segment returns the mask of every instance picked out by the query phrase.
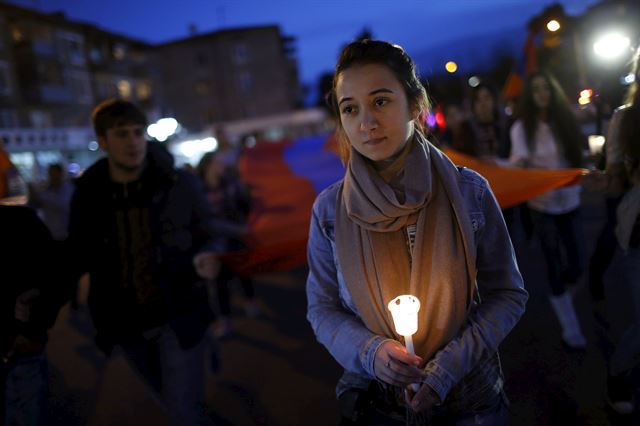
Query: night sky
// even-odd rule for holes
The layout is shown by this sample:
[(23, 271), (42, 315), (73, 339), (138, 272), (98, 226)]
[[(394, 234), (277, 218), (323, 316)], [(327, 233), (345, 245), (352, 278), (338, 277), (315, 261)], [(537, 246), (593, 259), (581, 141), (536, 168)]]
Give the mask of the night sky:
[[(526, 36), (526, 22), (556, 0), (298, 0), (105, 0), (12, 0), (7, 2), (48, 12), (63, 10), (68, 18), (94, 24), (104, 29), (149, 42), (158, 43), (188, 37), (190, 25), (195, 25), (200, 33), (234, 27), (279, 24), (284, 34), (297, 37), (297, 52), (301, 81), (314, 87), (319, 74), (332, 69), (341, 46), (355, 37), (364, 27), (368, 27), (376, 38), (388, 40), (402, 45), (417, 63), (423, 75), (442, 72), (444, 61), (452, 59), (459, 63), (461, 72), (467, 72), (490, 59), (492, 51), (500, 48), (518, 52)], [(568, 15), (579, 14), (598, 1), (594, 0), (561, 0)]]

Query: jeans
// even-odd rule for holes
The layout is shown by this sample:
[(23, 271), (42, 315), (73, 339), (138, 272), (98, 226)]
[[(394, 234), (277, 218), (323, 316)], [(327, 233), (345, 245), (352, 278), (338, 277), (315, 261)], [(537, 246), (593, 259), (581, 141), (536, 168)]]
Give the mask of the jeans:
[(37, 354), (17, 357), (7, 374), (5, 384), (5, 402), (4, 425), (9, 426), (19, 425), (32, 426), (46, 425), (48, 388), (47, 364), (44, 352)]
[(120, 352), (134, 368), (155, 391), (156, 395), (161, 395), (163, 404), (167, 411), (172, 425), (200, 425), (209, 424), (207, 418), (204, 397), (205, 367), (205, 357), (207, 341), (207, 334), (194, 348), (184, 349), (180, 346), (174, 331), (170, 327), (165, 325), (154, 330), (143, 338), (118, 345), (115, 350)]
[(566, 290), (566, 283), (576, 283), (583, 272), (584, 259), (581, 226), (581, 221), (578, 208), (567, 213), (561, 214), (548, 214), (532, 210), (531, 211), (535, 231), (538, 235), (547, 266), (548, 281), (553, 295), (557, 296), (563, 294)]
[(630, 248), (627, 253), (618, 252), (619, 257), (616, 259), (620, 268), (622, 278), (627, 290), (625, 294), (633, 307), (631, 322), (623, 333), (617, 345), (611, 358), (610, 369), (612, 375), (616, 376), (629, 371), (640, 363), (640, 248)]

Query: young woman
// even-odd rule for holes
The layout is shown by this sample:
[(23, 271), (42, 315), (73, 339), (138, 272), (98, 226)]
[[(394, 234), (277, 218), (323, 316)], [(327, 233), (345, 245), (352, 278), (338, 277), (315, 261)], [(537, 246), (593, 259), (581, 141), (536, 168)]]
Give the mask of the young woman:
[[(339, 117), (338, 134), (347, 169), (344, 179), (321, 192), (314, 205), (308, 246), (309, 274), (307, 282), (308, 318), (318, 339), (346, 370), (336, 389), (345, 420), (365, 424), (424, 424), (428, 418), (458, 425), (475, 418), (493, 425), (506, 424), (506, 399), (502, 389), (503, 379), (497, 352), (498, 346), (523, 314), (527, 297), (500, 210), (486, 180), (469, 169), (457, 168), (424, 137), (423, 123), (428, 104), (426, 93), (416, 74), (413, 62), (401, 47), (381, 41), (364, 40), (352, 43), (343, 49), (336, 69), (330, 101)], [(421, 302), (417, 332), (413, 337), (416, 356), (407, 352), (402, 337), (397, 334), (386, 304), (401, 294), (413, 294)], [(420, 385), (416, 393), (409, 384)]]
[(483, 83), (471, 89), (471, 116), (466, 124), (469, 126), (468, 137), (458, 146), (453, 145), (453, 148), (469, 155), (489, 161), (500, 162), (500, 160), (506, 161), (509, 155), (510, 147), (508, 125), (505, 115), (500, 113), (497, 94), (491, 86)]
[[(586, 140), (580, 129), (560, 86), (550, 75), (544, 72), (533, 73), (526, 81), (521, 99), (520, 117), (511, 128), (512, 146), (510, 160), (513, 164), (525, 167), (548, 168), (580, 167), (582, 163), (582, 149), (586, 144)], [(579, 207), (580, 203), (580, 185), (574, 185), (548, 192), (528, 202), (537, 234), (546, 260), (549, 284), (551, 288), (551, 305), (560, 322), (564, 344), (575, 349), (584, 349), (586, 342), (576, 315), (568, 285), (575, 285), (583, 270), (583, 256), (581, 252)]]
[[(246, 224), (249, 213), (251, 200), (249, 190), (241, 181), (235, 170), (224, 164), (216, 151), (204, 154), (198, 165), (197, 173), (204, 182), (207, 198), (212, 211), (216, 228), (225, 236), (223, 251), (233, 251), (245, 249), (243, 238), (246, 231)], [(217, 302), (213, 308), (219, 315), (213, 331), (214, 335), (219, 338), (227, 337), (232, 333), (231, 312), (231, 300), (229, 284), (236, 277), (233, 271), (223, 263), (214, 286), (210, 290), (211, 295), (215, 294)], [(245, 299), (244, 304), (245, 311), (248, 316), (257, 316), (261, 311), (255, 298), (253, 282), (250, 277), (238, 277), (242, 287)]]

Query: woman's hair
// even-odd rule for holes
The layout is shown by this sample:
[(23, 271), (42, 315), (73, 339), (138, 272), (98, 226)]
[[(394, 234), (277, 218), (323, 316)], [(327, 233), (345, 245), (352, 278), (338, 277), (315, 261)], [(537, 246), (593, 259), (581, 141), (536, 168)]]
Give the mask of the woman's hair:
[(638, 74), (640, 70), (640, 46), (633, 57), (632, 72), (635, 76), (635, 81), (630, 85), (624, 102), (628, 105), (628, 110), (625, 110), (621, 120), (619, 137), (621, 146), (624, 154), (628, 155), (635, 159), (640, 159), (640, 90), (638, 90), (639, 81), (638, 80)]
[(558, 82), (547, 71), (538, 71), (529, 75), (525, 82), (520, 101), (519, 114), (523, 122), (526, 141), (530, 152), (534, 152), (534, 138), (538, 125), (539, 109), (534, 100), (533, 95), (532, 82), (537, 78), (542, 77), (548, 84), (550, 92), (550, 101), (546, 111), (550, 126), (565, 157), (572, 167), (580, 167), (582, 163), (582, 152), (586, 140), (581, 130), (564, 93)]
[(206, 184), (206, 176), (207, 170), (210, 164), (216, 156), (217, 152), (215, 151), (209, 151), (204, 154), (201, 158), (196, 168), (196, 173)]
[(336, 132), (340, 154), (344, 163), (348, 161), (350, 144), (342, 126), (336, 95), (336, 84), (341, 73), (352, 67), (373, 64), (379, 64), (388, 67), (393, 73), (404, 89), (409, 105), (410, 111), (419, 113), (419, 118), (415, 124), (419, 132), (425, 132), (425, 119), (430, 107), (430, 103), (424, 87), (417, 76), (415, 64), (400, 46), (383, 41), (365, 39), (350, 43), (342, 50), (336, 67), (331, 91), (327, 97), (328, 104), (337, 118), (337, 128)]

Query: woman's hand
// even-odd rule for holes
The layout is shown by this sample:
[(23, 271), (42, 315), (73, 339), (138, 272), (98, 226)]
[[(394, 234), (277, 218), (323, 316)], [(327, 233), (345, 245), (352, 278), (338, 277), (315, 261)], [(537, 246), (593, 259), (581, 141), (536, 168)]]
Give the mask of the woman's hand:
[(410, 386), (405, 389), (405, 399), (407, 404), (413, 411), (418, 413), (430, 410), (435, 406), (441, 403), (439, 396), (436, 393), (429, 385), (422, 384), (417, 393), (413, 391)]
[(404, 346), (397, 341), (388, 340), (384, 342), (378, 349), (375, 356), (374, 367), (374, 373), (378, 379), (388, 384), (396, 386), (403, 387), (413, 383), (421, 383), (425, 373), (419, 368), (423, 360), (418, 356), (409, 354)]

